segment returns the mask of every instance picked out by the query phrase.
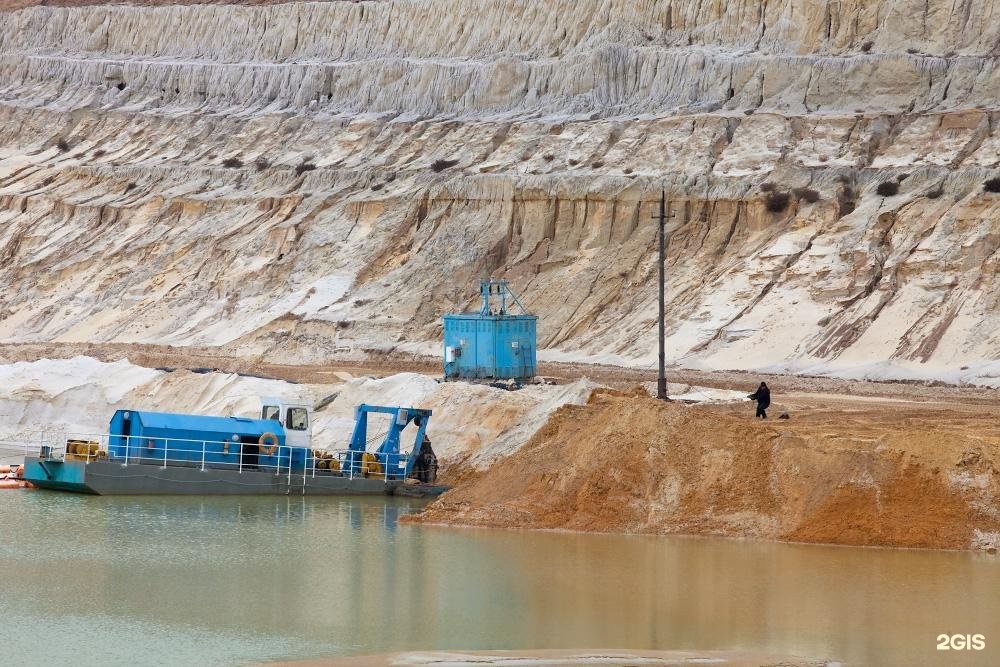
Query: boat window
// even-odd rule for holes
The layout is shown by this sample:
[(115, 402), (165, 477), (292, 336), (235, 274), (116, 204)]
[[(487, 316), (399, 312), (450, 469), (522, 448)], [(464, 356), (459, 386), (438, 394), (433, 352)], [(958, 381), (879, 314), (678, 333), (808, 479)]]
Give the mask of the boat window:
[(292, 430), (306, 430), (308, 423), (307, 411), (306, 408), (298, 407), (288, 408), (287, 415), (286, 427)]
[(262, 420), (271, 420), (280, 421), (280, 406), (264, 406), (262, 410)]

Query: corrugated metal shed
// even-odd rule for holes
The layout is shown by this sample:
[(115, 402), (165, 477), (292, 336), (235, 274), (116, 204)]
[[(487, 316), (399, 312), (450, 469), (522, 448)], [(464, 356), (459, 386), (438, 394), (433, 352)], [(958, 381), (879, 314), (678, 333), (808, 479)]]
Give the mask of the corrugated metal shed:
[(444, 371), (446, 379), (508, 379), (525, 380), (533, 378), (536, 373), (537, 316), (529, 314), (512, 315), (507, 312), (507, 299), (523, 308), (504, 280), (481, 282), (483, 305), (481, 312), (444, 315)]

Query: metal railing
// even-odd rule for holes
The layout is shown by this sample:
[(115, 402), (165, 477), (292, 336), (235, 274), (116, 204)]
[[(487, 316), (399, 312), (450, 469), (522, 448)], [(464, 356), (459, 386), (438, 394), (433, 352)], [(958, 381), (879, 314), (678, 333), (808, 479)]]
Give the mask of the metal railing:
[[(395, 480), (402, 480), (405, 476), (406, 468), (410, 454), (381, 454), (377, 452), (364, 452), (346, 449), (327, 452), (333, 457), (325, 460), (337, 462), (337, 471), (319, 468), (317, 464), (321, 459), (310, 456), (310, 478), (319, 475), (333, 475), (352, 479), (356, 477), (381, 478), (386, 481)], [(378, 464), (378, 472), (372, 472), (372, 463)], [(366, 461), (362, 458), (364, 454), (370, 455), (373, 460)]]
[[(45, 453), (48, 458), (79, 461), (89, 464), (96, 461), (105, 461), (126, 466), (138, 464), (155, 465), (161, 468), (175, 467), (196, 468), (202, 470), (230, 470), (238, 472), (267, 472), (287, 476), (289, 487), (301, 475), (304, 488), (306, 478), (334, 476), (352, 479), (361, 477), (394, 481), (404, 479), (410, 454), (386, 454), (345, 449), (324, 452), (330, 456), (324, 460), (337, 462), (336, 470), (319, 468), (319, 460), (308, 447), (275, 444), (273, 452), (268, 453), (271, 447), (252, 442), (119, 435), (104, 433), (73, 433), (62, 437), (60, 442), (17, 443), (18, 448), (22, 448), (25, 456)], [(84, 445), (84, 453), (70, 451), (70, 445)], [(1, 449), (6, 441), (0, 441)]]
[(39, 453), (44, 446), (54, 447), (66, 442), (65, 428), (58, 426), (32, 428), (14, 435), (0, 436), (0, 452), (10, 455), (19, 455), (26, 456)]

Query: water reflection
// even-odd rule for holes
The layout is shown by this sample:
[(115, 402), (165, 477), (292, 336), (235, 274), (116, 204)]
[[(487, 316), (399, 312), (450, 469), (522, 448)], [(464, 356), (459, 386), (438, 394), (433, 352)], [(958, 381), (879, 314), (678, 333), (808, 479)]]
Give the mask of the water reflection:
[(869, 550), (711, 540), (420, 528), (398, 524), (399, 517), (420, 508), (420, 502), (386, 498), (105, 498), (35, 492), (8, 494), (0, 511), (5, 533), (0, 545), (0, 612), (12, 637), (34, 637), (42, 627), (65, 638), (64, 642), (20, 641), (12, 657), (32, 663), (59, 662), (66, 645), (84, 648), (66, 659), (86, 664), (231, 664), (253, 660), (423, 648), (553, 648), (580, 647), (748, 649), (847, 659), (866, 664), (938, 663), (933, 640), (942, 632), (986, 634), (986, 652), (948, 655), (950, 664), (988, 664), (1000, 658), (990, 639), (1000, 643), (1000, 560), (971, 554)]

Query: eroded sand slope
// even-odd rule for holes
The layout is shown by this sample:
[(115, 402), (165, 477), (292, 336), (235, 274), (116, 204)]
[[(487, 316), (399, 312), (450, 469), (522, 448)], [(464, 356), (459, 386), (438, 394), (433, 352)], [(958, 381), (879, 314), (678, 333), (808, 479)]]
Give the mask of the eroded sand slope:
[[(1000, 4), (987, 0), (655, 2), (648, 0), (394, 0), (267, 5), (35, 7), (4, 14), (0, 29), (0, 282), (0, 339), (7, 341), (105, 341), (216, 345), (281, 361), (304, 362), (367, 349), (436, 350), (442, 312), (472, 305), (475, 279), (490, 274), (507, 277), (540, 321), (540, 344), (550, 356), (650, 361), (655, 340), (654, 227), (650, 220), (662, 187), (668, 192), (668, 354), (691, 365), (953, 378), (958, 372), (994, 383), (997, 352), (997, 196), (982, 191), (1000, 163), (997, 98)], [(791, 196), (782, 210), (766, 210), (767, 189)], [(874, 189), (887, 180), (900, 183), (898, 195), (882, 197)]]

